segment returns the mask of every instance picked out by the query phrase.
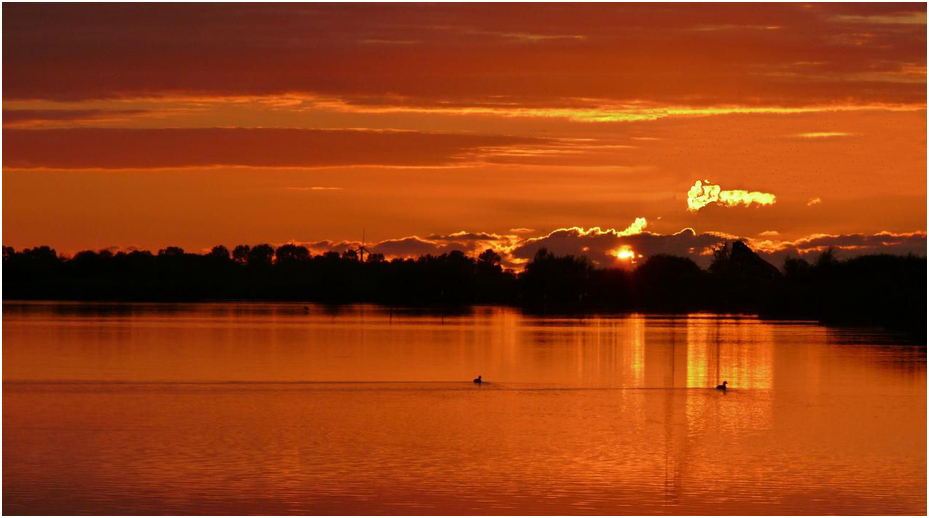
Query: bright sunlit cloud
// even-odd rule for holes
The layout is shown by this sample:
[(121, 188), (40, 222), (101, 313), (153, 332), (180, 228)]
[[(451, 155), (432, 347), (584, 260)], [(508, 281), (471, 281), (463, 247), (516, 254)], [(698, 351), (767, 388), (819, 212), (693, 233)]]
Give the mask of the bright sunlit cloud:
[(646, 218), (642, 217), (637, 217), (634, 222), (625, 229), (617, 233), (617, 235), (622, 236), (626, 236), (639, 234), (643, 232), (647, 226), (647, 222)]
[(740, 205), (749, 206), (754, 203), (760, 205), (771, 205), (775, 203), (777, 197), (773, 194), (755, 191), (735, 190), (722, 190), (719, 185), (710, 184), (708, 180), (703, 183), (698, 179), (688, 192), (688, 211), (695, 212), (708, 205), (714, 203), (727, 207), (735, 207)]

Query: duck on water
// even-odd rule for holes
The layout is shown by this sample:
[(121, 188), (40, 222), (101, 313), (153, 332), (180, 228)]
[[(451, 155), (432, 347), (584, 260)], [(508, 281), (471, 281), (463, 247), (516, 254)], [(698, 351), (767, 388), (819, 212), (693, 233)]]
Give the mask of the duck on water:
[(473, 380), (473, 383), (479, 384), (483, 383), (481, 374), (478, 377)]
[(721, 385), (717, 385), (716, 388), (717, 390), (721, 390), (726, 391), (727, 389), (727, 387), (728, 381), (723, 381), (723, 383)]

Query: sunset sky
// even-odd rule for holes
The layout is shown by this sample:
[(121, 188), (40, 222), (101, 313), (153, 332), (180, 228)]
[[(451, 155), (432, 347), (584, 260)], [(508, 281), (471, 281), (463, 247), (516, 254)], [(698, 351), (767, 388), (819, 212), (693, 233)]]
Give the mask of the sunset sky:
[(705, 265), (709, 249), (726, 239), (741, 237), (779, 266), (787, 253), (814, 253), (833, 244), (846, 254), (881, 251), (926, 254), (926, 4), (493, 4), (143, 4), (8, 4), (3, 4), (3, 245), (19, 248), (46, 244), (64, 253), (112, 247), (157, 250), (173, 244), (197, 252), (215, 245), (299, 242), (317, 251), (345, 248), (365, 234), (373, 249), (389, 256), (498, 248), (510, 265), (518, 265), (543, 245), (558, 253), (586, 254), (603, 266), (621, 265), (659, 252), (687, 254)]

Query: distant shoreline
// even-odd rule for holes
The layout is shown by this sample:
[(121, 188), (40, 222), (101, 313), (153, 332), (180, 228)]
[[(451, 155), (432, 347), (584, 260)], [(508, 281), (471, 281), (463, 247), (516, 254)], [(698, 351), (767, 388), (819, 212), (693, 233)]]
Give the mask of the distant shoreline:
[(716, 251), (711, 267), (702, 270), (689, 258), (665, 255), (652, 256), (634, 270), (596, 268), (586, 257), (556, 256), (543, 248), (519, 273), (501, 268), (499, 255), (489, 249), (475, 259), (460, 252), (387, 261), (381, 256), (368, 256), (363, 263), (357, 255), (330, 253), (313, 256), (304, 248), (286, 244), (276, 250), (264, 244), (233, 255), (221, 246), (206, 254), (189, 254), (179, 249), (131, 253), (85, 252), (63, 259), (47, 246), (19, 251), (3, 248), (3, 301), (146, 302), (185, 303), (220, 302), (284, 302), (325, 304), (333, 307), (363, 302), (391, 308), (416, 308), (448, 314), (481, 305), (509, 306), (537, 315), (627, 314), (632, 313), (679, 315), (697, 313), (754, 316), (767, 320), (802, 320), (831, 326), (878, 327), (919, 337), (926, 337), (926, 257), (867, 255), (839, 261), (827, 250), (812, 264), (803, 259), (787, 259), (781, 270), (768, 263), (738, 240)]

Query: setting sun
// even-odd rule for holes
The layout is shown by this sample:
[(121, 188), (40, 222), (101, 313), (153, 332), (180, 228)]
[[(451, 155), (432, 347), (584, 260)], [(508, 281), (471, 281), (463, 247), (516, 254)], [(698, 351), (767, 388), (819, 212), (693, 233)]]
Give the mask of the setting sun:
[(627, 247), (623, 247), (616, 251), (615, 254), (618, 259), (622, 261), (630, 261), (636, 258), (636, 254), (631, 248)]

